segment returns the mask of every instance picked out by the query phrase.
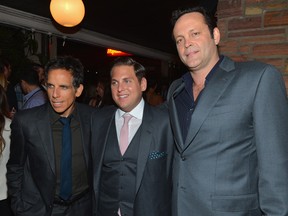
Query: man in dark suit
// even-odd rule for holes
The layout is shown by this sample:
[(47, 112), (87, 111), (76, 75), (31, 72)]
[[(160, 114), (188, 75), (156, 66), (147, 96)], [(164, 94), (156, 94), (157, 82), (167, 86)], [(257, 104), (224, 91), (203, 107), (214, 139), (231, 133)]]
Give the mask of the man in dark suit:
[[(172, 133), (169, 122), (168, 111), (160, 108), (154, 108), (145, 103), (142, 97), (142, 93), (146, 90), (147, 84), (145, 77), (145, 68), (140, 64), (128, 57), (120, 57), (114, 61), (111, 71), (111, 85), (112, 97), (119, 108), (113, 106), (105, 107), (92, 115), (92, 150), (94, 179), (95, 213), (96, 216), (167, 216), (171, 216), (171, 172), (173, 145), (173, 140)], [(129, 123), (129, 145), (126, 151), (122, 149), (121, 128), (123, 124), (123, 116), (128, 114), (132, 117)]]
[(180, 59), (190, 71), (172, 83), (168, 95), (168, 101), (170, 115), (177, 148), (173, 168), (173, 216), (186, 216), (190, 215), (209, 216), (245, 216), (249, 215), (254, 216), (267, 215), (288, 216), (288, 131), (288, 105), (285, 87), (281, 74), (273, 66), (257, 62), (245, 62), (237, 63), (226, 57), (218, 55), (217, 46), (220, 40), (220, 33), (216, 25), (216, 21), (203, 7), (195, 7), (174, 11), (173, 16), (173, 34)]
[[(91, 194), (90, 189), (92, 176), (90, 170), (91, 163), (90, 150), (90, 119), (93, 108), (75, 102), (76, 98), (81, 95), (83, 88), (83, 67), (79, 60), (69, 57), (61, 57), (52, 60), (46, 65), (45, 72), (47, 83), (47, 91), (49, 102), (41, 106), (18, 112), (14, 118), (11, 127), (11, 153), (7, 168), (7, 173), (8, 189), (11, 196), (12, 208), (15, 214), (20, 216), (47, 216), (54, 215), (85, 216), (92, 215)], [(61, 130), (65, 127), (60, 121), (65, 120), (71, 120), (67, 128), (73, 134), (63, 140), (73, 139), (66, 148), (62, 142), (62, 136), (67, 133)], [(67, 187), (63, 188), (63, 182)]]

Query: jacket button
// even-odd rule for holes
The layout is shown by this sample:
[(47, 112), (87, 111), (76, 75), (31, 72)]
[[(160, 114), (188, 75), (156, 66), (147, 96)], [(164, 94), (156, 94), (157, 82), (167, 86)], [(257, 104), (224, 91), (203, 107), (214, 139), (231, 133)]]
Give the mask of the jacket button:
[(186, 187), (181, 186), (180, 189), (185, 190), (186, 190)]
[(181, 157), (182, 161), (185, 161), (187, 159), (183, 156)]

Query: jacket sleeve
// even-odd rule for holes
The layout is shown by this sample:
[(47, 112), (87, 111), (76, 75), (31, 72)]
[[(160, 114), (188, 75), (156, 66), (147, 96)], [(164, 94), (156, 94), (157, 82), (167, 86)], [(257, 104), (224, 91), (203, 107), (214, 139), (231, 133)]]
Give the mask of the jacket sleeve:
[(11, 139), (10, 152), (10, 156), (9, 160), (7, 164), (7, 178), (8, 192), (11, 198), (11, 206), (13, 211), (16, 212), (18, 208), (22, 201), (21, 196), (21, 188), (23, 180), (24, 172), (24, 166), (26, 161), (27, 155), (25, 148), (25, 142), (22, 129), (20, 124), (19, 123), (18, 115), (16, 114), (12, 122), (11, 127)]
[(288, 104), (285, 86), (281, 75), (273, 66), (267, 66), (262, 76), (258, 86), (256, 95), (254, 100), (253, 115), (255, 134), (255, 140), (258, 160), (259, 178), (258, 186), (260, 207), (265, 215), (274, 216), (281, 216), (288, 215), (288, 163)]

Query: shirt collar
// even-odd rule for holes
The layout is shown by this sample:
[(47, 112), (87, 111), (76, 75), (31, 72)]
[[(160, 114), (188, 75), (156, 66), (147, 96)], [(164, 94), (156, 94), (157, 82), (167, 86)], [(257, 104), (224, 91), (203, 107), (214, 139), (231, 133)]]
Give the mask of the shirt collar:
[(36, 88), (27, 94), (23, 96), (23, 101), (25, 102), (26, 101), (37, 92), (42, 89), (39, 88), (41, 87), (38, 87)]
[[(142, 119), (143, 117), (144, 105), (145, 105), (143, 97), (141, 100), (135, 108), (128, 113), (130, 114), (134, 117), (138, 119)], [(116, 119), (118, 119), (122, 117), (125, 113), (125, 112), (118, 108), (115, 115)]]
[[(193, 79), (190, 73), (191, 72), (189, 72), (185, 73), (182, 77), (183, 81), (185, 84), (185, 88), (188, 93), (192, 95), (191, 88), (192, 90), (193, 80)], [(214, 66), (210, 72), (208, 74), (205, 79), (205, 87), (208, 84), (211, 79), (211, 78), (215, 72), (218, 68), (224, 57), (224, 56), (221, 55), (218, 61)]]
[[(51, 105), (50, 103), (49, 106), (49, 110), (51, 122), (52, 124), (59, 120), (60, 116), (61, 117), (58, 113), (57, 114), (54, 110)], [(73, 111), (70, 115), (71, 116), (72, 114), (73, 119), (77, 119), (75, 120), (79, 121), (77, 107), (77, 103), (75, 103), (75, 107)]]

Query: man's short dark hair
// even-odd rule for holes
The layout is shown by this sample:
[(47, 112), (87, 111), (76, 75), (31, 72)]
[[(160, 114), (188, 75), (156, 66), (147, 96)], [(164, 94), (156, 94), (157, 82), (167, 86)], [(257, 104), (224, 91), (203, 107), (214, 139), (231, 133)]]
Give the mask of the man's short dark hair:
[(32, 64), (29, 64), (25, 66), (21, 69), (20, 74), (20, 79), (25, 81), (26, 82), (31, 85), (39, 85), (39, 80), (37, 71), (35, 70)]
[(62, 56), (51, 60), (46, 64), (45, 69), (45, 78), (47, 79), (49, 71), (52, 70), (59, 69), (63, 69), (71, 72), (73, 79), (73, 84), (74, 88), (78, 88), (80, 85), (84, 83), (84, 68), (82, 64), (79, 59), (75, 58), (71, 56)]
[(133, 66), (135, 74), (138, 79), (139, 83), (142, 79), (142, 78), (146, 76), (146, 71), (145, 67), (130, 57), (117, 57), (112, 63), (110, 74), (110, 76), (113, 68), (113, 67), (118, 66), (126, 65), (127, 66)]
[(171, 22), (172, 28), (174, 28), (175, 24), (180, 17), (185, 14), (195, 12), (201, 13), (203, 16), (206, 24), (207, 24), (212, 38), (214, 37), (213, 35), (213, 31), (216, 26), (217, 28), (217, 17), (216, 17), (214, 12), (210, 11), (208, 11), (205, 7), (197, 5), (198, 6), (186, 7), (178, 8), (178, 9), (173, 11), (172, 13)]

